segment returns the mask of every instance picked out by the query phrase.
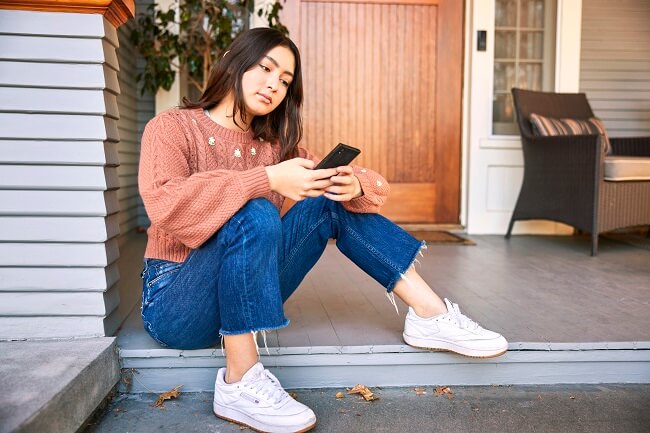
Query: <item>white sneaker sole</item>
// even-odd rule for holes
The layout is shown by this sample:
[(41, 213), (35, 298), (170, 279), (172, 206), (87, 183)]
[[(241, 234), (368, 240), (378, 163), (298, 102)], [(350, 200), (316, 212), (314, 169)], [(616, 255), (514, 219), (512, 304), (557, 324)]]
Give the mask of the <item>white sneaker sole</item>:
[(213, 411), (217, 417), (221, 418), (228, 421), (243, 425), (253, 430), (263, 433), (302, 433), (313, 429), (316, 425), (316, 417), (306, 423), (306, 424), (295, 426), (275, 426), (262, 423), (247, 415), (246, 414), (226, 406), (221, 405), (214, 401), (213, 402)]
[(452, 342), (446, 341), (425, 339), (409, 336), (403, 332), (403, 339), (410, 346), (422, 349), (437, 351), (449, 351), (469, 357), (478, 358), (491, 358), (499, 356), (507, 352), (507, 346), (495, 349), (490, 349), (480, 350), (464, 347)]

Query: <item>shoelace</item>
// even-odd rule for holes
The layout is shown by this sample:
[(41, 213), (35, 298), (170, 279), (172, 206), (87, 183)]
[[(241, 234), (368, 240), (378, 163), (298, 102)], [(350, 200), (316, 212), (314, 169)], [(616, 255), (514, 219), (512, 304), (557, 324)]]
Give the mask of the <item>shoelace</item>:
[(461, 328), (470, 330), (474, 331), (481, 327), (480, 325), (472, 320), (468, 317), (461, 313), (458, 304), (452, 303), (450, 302), (452, 308), (449, 312), (454, 318), (458, 323)]
[(290, 396), (283, 388), (275, 376), (269, 371), (265, 369), (257, 378), (251, 380), (249, 385), (251, 389), (269, 398), (273, 403), (280, 403)]

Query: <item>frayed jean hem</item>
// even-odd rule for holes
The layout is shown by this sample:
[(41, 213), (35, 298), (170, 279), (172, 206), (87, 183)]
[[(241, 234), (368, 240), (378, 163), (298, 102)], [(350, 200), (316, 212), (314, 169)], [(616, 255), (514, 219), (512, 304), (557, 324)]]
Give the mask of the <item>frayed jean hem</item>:
[(257, 327), (241, 330), (237, 330), (233, 331), (221, 329), (219, 330), (219, 334), (223, 336), (237, 335), (246, 334), (254, 332), (267, 331), (265, 332), (271, 331), (275, 331), (286, 327), (290, 324), (290, 320), (286, 319), (283, 324), (275, 326)]
[(422, 250), (427, 248), (426, 241), (422, 240), (419, 245), (415, 252), (412, 254), (411, 258), (408, 263), (408, 264), (403, 270), (397, 271), (396, 275), (389, 283), (386, 287), (387, 293), (392, 293), (393, 290), (398, 281), (404, 278), (405, 273), (414, 265), (417, 259), (417, 255), (421, 253)]

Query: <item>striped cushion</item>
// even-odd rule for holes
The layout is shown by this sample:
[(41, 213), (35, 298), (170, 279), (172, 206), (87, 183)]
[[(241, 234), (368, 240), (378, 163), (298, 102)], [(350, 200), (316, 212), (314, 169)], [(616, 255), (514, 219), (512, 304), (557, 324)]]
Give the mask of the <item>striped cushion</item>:
[(567, 119), (557, 119), (546, 117), (534, 113), (530, 115), (530, 120), (533, 126), (533, 131), (536, 135), (543, 136), (578, 135), (589, 135), (596, 134), (600, 135), (604, 146), (604, 150), (605, 154), (611, 154), (611, 147), (605, 126), (600, 119), (593, 117), (587, 120)]

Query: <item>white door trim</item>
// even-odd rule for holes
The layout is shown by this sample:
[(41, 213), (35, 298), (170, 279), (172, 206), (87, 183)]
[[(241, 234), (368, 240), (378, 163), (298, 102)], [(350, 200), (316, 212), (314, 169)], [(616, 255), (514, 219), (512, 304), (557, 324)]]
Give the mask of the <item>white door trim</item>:
[[(466, 65), (463, 119), (463, 142), (463, 201), (462, 212), (468, 212), (460, 217), (469, 234), (504, 234), (517, 198), (523, 174), (523, 161), (520, 140), (517, 136), (496, 136), (491, 133), (493, 76), (495, 0), (468, 0), (466, 12), (467, 24), (465, 54)], [(557, 0), (555, 91), (574, 92), (579, 91), (581, 20), (582, 0)], [(517, 222), (513, 233), (567, 234), (572, 231), (566, 225), (544, 221)], [(476, 37), (478, 29), (487, 31), (487, 51), (476, 51)]]

